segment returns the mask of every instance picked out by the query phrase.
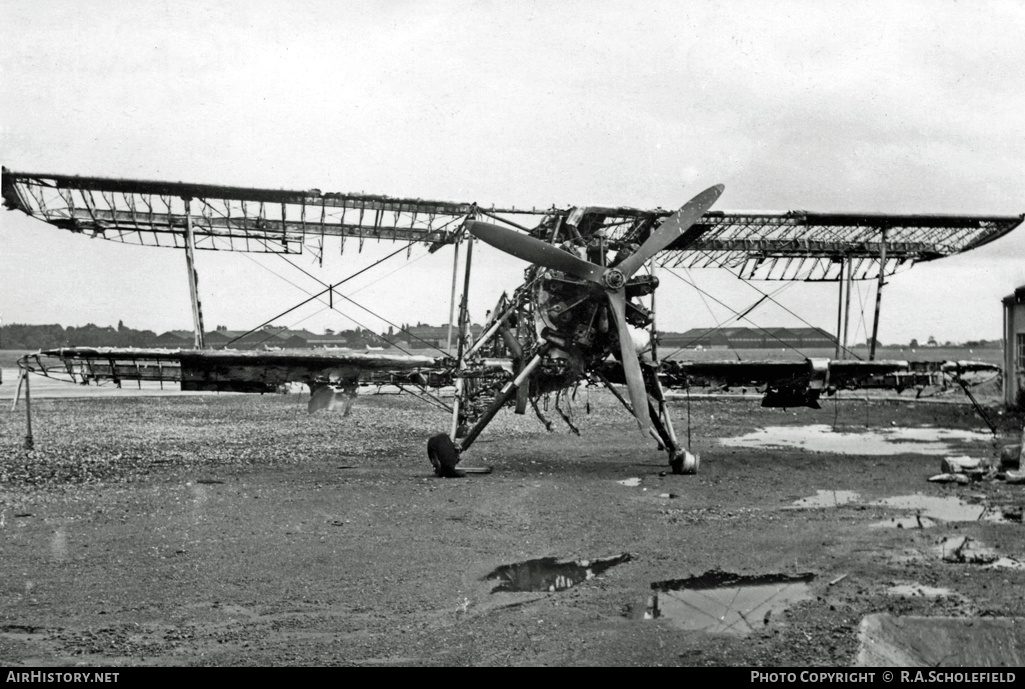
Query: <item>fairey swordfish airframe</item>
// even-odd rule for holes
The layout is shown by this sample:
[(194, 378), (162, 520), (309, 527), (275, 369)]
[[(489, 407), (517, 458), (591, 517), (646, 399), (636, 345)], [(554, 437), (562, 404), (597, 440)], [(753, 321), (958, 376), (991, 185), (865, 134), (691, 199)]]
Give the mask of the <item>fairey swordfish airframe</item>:
[[(310, 411), (332, 407), (339, 393), (348, 404), (360, 383), (391, 384), (451, 413), (448, 431), (429, 438), (426, 452), (438, 476), (458, 476), (457, 463), (497, 413), (507, 406), (521, 414), (541, 396), (586, 383), (607, 386), (634, 418), (642, 438), (666, 452), (673, 473), (695, 473), (700, 461), (676, 436), (664, 391), (703, 385), (756, 387), (764, 392), (763, 406), (817, 407), (820, 395), (866, 387), (902, 389), (952, 381), (966, 387), (972, 375), (999, 369), (980, 362), (875, 361), (878, 298), (885, 277), (911, 265), (966, 251), (996, 240), (1018, 226), (1025, 216), (960, 216), (785, 212), (735, 212), (711, 210), (725, 188), (712, 185), (674, 212), (589, 206), (541, 211), (368, 195), (276, 190), (4, 171), (2, 188), (5, 205), (65, 230), (122, 242), (185, 249), (197, 340), (195, 349), (65, 348), (40, 351), (19, 361), (23, 371), (88, 383), (154, 380), (179, 382), (182, 390), (269, 392), (291, 382), (310, 386)], [(454, 343), (442, 356), (327, 350), (249, 351), (205, 348), (194, 262), (195, 249), (289, 254), (324, 251), (326, 239), (401, 241), (396, 254), (419, 242), (435, 251), (447, 245), (467, 244), (464, 285)], [(744, 279), (835, 281), (850, 288), (852, 280), (878, 280), (876, 317), (869, 359), (806, 359), (802, 361), (686, 361), (658, 358), (654, 333), (656, 268), (720, 267)], [(526, 262), (524, 283), (500, 297), (479, 335), (472, 335), (467, 303), (475, 239)], [(350, 301), (334, 282), (313, 297), (333, 305), (335, 296)], [(525, 214), (539, 219), (531, 228), (516, 220)], [(456, 274), (453, 268), (452, 305), (456, 300)], [(443, 399), (440, 389), (454, 390)]]

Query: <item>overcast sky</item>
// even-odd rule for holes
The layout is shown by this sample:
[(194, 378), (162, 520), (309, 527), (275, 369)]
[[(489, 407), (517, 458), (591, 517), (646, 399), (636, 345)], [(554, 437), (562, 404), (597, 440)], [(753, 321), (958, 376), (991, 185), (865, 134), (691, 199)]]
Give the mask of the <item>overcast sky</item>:
[[(13, 170), (406, 196), (488, 204), (545, 207), (589, 204), (676, 207), (712, 183), (727, 186), (716, 208), (1017, 215), (1025, 211), (1025, 2), (559, 2), (242, 2), (52, 2), (0, 0), (0, 162)], [(85, 239), (11, 211), (0, 211), (0, 311), (5, 322), (117, 325), (163, 330), (192, 328), (183, 252)], [(995, 339), (1001, 337), (1001, 298), (1025, 283), (1025, 228), (977, 252), (915, 267), (894, 277), (884, 291), (881, 341)], [(197, 258), (205, 323), (241, 329), (260, 324), (305, 298), (318, 285), (276, 257), (200, 252)], [(411, 261), (388, 262), (352, 282), (352, 298), (394, 322), (447, 322), (453, 251), (415, 249)], [(836, 329), (836, 287), (794, 284), (778, 296), (789, 311), (763, 304), (743, 325), (814, 325)], [(659, 295), (659, 329), (682, 330), (728, 322), (731, 312), (668, 274)], [(478, 246), (471, 310), (476, 322), (521, 275), (524, 264)], [(274, 322), (294, 327), (387, 330), (387, 324), (352, 306), (337, 313), (312, 304)], [(296, 261), (325, 281), (337, 281), (395, 248), (368, 245), (360, 255), (349, 244), (318, 267), (308, 255)], [(750, 286), (716, 270), (696, 270), (687, 277), (739, 312), (761, 296)], [(863, 283), (857, 293), (852, 328), (862, 341), (871, 325), (872, 286)], [(776, 290), (782, 283), (755, 283), (762, 290)]]

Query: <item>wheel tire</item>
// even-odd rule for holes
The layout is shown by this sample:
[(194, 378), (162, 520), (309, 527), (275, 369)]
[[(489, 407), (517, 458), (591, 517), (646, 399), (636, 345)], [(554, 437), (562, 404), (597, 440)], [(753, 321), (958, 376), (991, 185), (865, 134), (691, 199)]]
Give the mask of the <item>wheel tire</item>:
[(683, 450), (681, 453), (674, 456), (670, 461), (670, 465), (672, 469), (672, 473), (678, 475), (689, 475), (696, 474), (698, 470), (700, 462), (700, 456)]
[(459, 453), (448, 435), (443, 433), (430, 438), (427, 445), (427, 454), (434, 468), (435, 474), (440, 477), (451, 478), (458, 477), (462, 474), (454, 469), (459, 460)]

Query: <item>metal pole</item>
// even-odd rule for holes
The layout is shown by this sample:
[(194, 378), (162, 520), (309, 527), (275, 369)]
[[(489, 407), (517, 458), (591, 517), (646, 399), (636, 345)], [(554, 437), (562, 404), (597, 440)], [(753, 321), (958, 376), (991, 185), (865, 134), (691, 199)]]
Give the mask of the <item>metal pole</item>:
[(23, 374), (24, 385), (25, 389), (26, 407), (26, 424), (27, 432), (24, 441), (24, 448), (28, 450), (34, 450), (34, 444), (31, 419), (31, 403), (30, 392), (29, 373), (26, 369)]
[(457, 280), (460, 241), (457, 240), (454, 246), (454, 254), (451, 293), (446, 349), (446, 353), (451, 354), (454, 314), (456, 298)]
[[(650, 296), (650, 303), (652, 315), (651, 332), (651, 352), (652, 360), (656, 363), (658, 362), (657, 347), (657, 323), (655, 295), (654, 289)], [(656, 277), (656, 263), (654, 257), (649, 261), (649, 273), (652, 277)]]
[[(1010, 303), (1004, 300), (1003, 305), (1003, 405), (1010, 409), (1015, 402), (1015, 393), (1013, 383), (1015, 376), (1014, 340), (1014, 302)], [(16, 394), (13, 401), (17, 402)]]
[(849, 350), (849, 321), (852, 281), (853, 260), (847, 260), (847, 266), (846, 289), (846, 297), (844, 310), (845, 316), (844, 321), (843, 342), (842, 344), (843, 348), (841, 354), (842, 359), (847, 359)]
[(876, 344), (877, 340), (882, 290), (885, 283), (886, 241), (886, 227), (881, 230), (881, 242), (879, 272), (873, 325), (872, 340), (870, 344), (870, 350), (869, 361), (875, 360)]
[(204, 348), (204, 340), (202, 314), (198, 290), (198, 276), (195, 269), (194, 258), (194, 237), (191, 216), (191, 199), (185, 198), (186, 229), (185, 240), (185, 245), (187, 268), (195, 332), (195, 348), (200, 349)]
[(840, 326), (844, 321), (844, 258), (840, 256), (839, 263), (839, 278), (836, 282), (839, 287), (839, 291), (836, 295), (836, 347), (833, 351), (833, 359), (839, 359), (839, 348)]

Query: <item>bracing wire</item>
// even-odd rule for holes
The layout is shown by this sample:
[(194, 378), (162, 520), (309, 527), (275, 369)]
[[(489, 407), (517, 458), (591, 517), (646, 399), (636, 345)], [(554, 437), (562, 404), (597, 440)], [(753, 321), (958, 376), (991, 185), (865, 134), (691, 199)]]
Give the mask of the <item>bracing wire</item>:
[[(339, 286), (389, 259), (408, 248), (408, 245), (401, 247), (397, 250), (391, 253), (368, 266), (350, 275), (337, 283), (330, 285), (326, 285), (326, 288), (320, 292), (312, 295), (307, 299), (293, 306), (282, 313), (238, 336), (229, 341), (226, 346), (229, 345), (269, 324), (275, 320), (306, 304), (315, 299), (319, 299), (325, 292), (329, 292)], [(408, 354), (409, 352), (389, 341), (385, 337), (385, 341), (400, 349)], [(305, 293), (310, 294), (308, 291), (296, 285), (296, 287)], [(289, 264), (297, 268), (302, 269), (289, 262)], [(373, 313), (367, 309), (364, 309), (373, 315)], [(276, 273), (268, 268), (272, 274)], [(314, 279), (320, 282), (317, 278), (310, 276)], [(352, 303), (360, 306), (355, 302)], [(412, 241), (408, 243), (411, 245)], [(263, 265), (258, 263), (258, 265)], [(382, 318), (381, 320), (386, 320)]]
[[(394, 323), (375, 312), (359, 304), (344, 294), (338, 293), (341, 298), (345, 299), (354, 305), (382, 321), (393, 327), (443, 354), (448, 354), (445, 351), (410, 332), (406, 329)], [(352, 292), (354, 294), (387, 277), (430, 254), (424, 254), (413, 261), (408, 261), (402, 264), (394, 270), (382, 276), (370, 283)], [(329, 285), (310, 273), (286, 258), (283, 254), (276, 254), (284, 260), (298, 270), (323, 286), (332, 289)], [(385, 341), (407, 353), (408, 352), (386, 338), (382, 336)], [(407, 249), (412, 246), (413, 242), (411, 241), (403, 248)], [(378, 261), (380, 263), (394, 255), (394, 254)]]
[[(666, 271), (673, 275), (686, 284), (703, 293), (732, 312), (738, 320), (742, 319), (748, 321), (755, 327), (768, 335), (777, 341), (785, 347), (790, 349), (803, 356), (805, 355), (798, 349), (780, 338), (765, 328), (754, 323), (746, 314), (737, 311), (721, 300), (687, 280), (670, 269), (666, 267)], [(680, 348), (669, 357), (674, 355), (684, 348)]]

